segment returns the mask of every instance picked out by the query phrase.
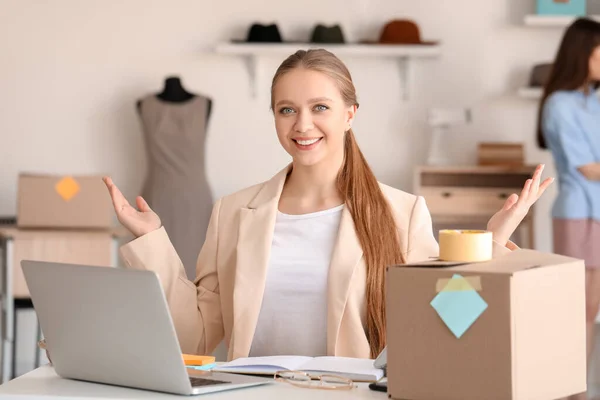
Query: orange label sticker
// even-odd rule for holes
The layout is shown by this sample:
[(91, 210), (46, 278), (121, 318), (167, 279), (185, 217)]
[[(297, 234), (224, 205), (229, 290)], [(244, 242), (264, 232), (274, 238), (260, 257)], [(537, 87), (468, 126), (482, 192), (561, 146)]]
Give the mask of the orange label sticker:
[(55, 186), (56, 191), (65, 201), (69, 201), (79, 192), (80, 188), (79, 184), (71, 177), (65, 177), (59, 181)]

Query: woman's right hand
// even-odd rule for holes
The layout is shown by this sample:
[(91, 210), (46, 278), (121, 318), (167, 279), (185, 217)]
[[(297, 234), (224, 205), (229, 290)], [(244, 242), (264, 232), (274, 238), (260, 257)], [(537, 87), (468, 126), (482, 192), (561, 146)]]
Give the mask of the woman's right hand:
[(110, 177), (102, 177), (109, 191), (116, 214), (119, 222), (135, 236), (139, 237), (158, 229), (161, 227), (161, 221), (158, 215), (152, 211), (144, 199), (140, 196), (136, 197), (136, 201), (139, 211), (132, 207), (114, 183)]

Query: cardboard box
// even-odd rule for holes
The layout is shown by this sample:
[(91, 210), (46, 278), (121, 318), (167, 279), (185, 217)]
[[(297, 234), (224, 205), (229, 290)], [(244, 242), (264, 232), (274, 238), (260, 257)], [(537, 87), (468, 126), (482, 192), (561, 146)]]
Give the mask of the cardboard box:
[[(521, 249), (487, 262), (467, 264), (432, 262), (388, 268), (387, 295), (388, 394), (391, 399), (425, 400), (550, 400), (586, 391), (586, 335), (584, 262), (573, 258)], [(433, 305), (445, 316), (447, 325)], [(468, 327), (461, 335), (460, 324)], [(456, 335), (449, 327), (455, 328)]]
[(549, 15), (554, 16), (558, 15), (579, 16), (586, 16), (586, 0), (536, 0), (536, 12), (540, 15)]
[(104, 231), (76, 230), (53, 230), (49, 229), (37, 230), (28, 229), (24, 230), (15, 229), (9, 234), (13, 239), (13, 257), (11, 261), (13, 270), (13, 298), (31, 298), (21, 266), (21, 260), (31, 260), (111, 267), (114, 263), (114, 254), (116, 250), (114, 232), (108, 230)]
[(486, 166), (491, 165), (495, 165), (511, 167), (519, 167), (524, 166), (524, 145), (521, 143), (504, 143), (484, 142), (480, 142), (477, 149), (478, 159), (478, 165)]
[(106, 229), (113, 226), (114, 211), (109, 194), (100, 176), (66, 176), (31, 174), (20, 174), (18, 179), (17, 226), (21, 228), (39, 228)]

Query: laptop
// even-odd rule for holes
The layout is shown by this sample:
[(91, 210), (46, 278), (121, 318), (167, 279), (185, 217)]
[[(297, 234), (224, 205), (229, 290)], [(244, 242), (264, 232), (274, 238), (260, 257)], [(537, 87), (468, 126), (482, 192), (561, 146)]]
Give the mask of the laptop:
[(21, 264), (34, 307), (38, 317), (56, 373), (65, 378), (184, 395), (196, 395), (260, 385), (272, 382), (269, 378), (195, 370), (186, 368), (164, 293), (156, 273), (149, 271), (23, 260)]

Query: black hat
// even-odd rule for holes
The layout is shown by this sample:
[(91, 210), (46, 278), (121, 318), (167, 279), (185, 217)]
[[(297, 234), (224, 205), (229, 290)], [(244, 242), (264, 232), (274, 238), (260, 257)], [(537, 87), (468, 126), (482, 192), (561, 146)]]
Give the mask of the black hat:
[(340, 44), (345, 42), (344, 36), (341, 28), (339, 25), (335, 25), (328, 27), (321, 24), (317, 24), (314, 28), (311, 37), (310, 41), (313, 43), (335, 43)]
[(263, 25), (258, 23), (253, 23), (248, 32), (246, 41), (249, 42), (274, 42), (272, 43), (282, 42), (282, 39), (280, 33), (276, 24)]
[(541, 63), (543, 64), (538, 64), (533, 67), (531, 71), (530, 78), (530, 87), (544, 87), (549, 77), (553, 64), (551, 63)]

